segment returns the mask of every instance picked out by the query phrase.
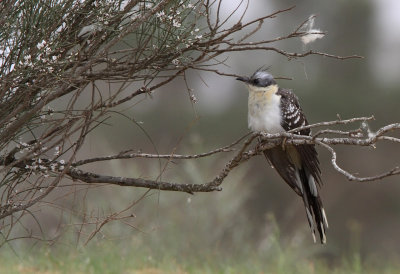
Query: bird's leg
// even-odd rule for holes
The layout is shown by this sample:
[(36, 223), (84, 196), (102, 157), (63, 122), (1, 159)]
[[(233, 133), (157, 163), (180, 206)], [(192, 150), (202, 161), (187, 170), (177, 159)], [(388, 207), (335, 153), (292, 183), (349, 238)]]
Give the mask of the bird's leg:
[(285, 151), (286, 149), (286, 145), (287, 137), (284, 137), (282, 141), (281, 147), (282, 145), (282, 150)]
[(261, 152), (261, 148), (260, 148), (262, 145), (262, 138), (260, 137), (258, 137), (258, 143), (255, 147), (255, 151), (257, 154)]

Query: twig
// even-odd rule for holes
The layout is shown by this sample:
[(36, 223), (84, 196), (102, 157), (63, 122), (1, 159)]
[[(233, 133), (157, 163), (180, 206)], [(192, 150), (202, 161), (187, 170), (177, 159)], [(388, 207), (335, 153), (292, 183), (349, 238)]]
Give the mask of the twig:
[(191, 155), (167, 154), (160, 154), (138, 153), (132, 153), (126, 154), (132, 150), (129, 150), (115, 155), (100, 157), (92, 158), (79, 161), (72, 164), (73, 167), (84, 165), (89, 163), (119, 159), (145, 158), (155, 159), (194, 159), (206, 157), (215, 154), (222, 152), (228, 152), (232, 151), (232, 147), (236, 145), (242, 141), (248, 134), (237, 140), (231, 144), (211, 151), (203, 153)]

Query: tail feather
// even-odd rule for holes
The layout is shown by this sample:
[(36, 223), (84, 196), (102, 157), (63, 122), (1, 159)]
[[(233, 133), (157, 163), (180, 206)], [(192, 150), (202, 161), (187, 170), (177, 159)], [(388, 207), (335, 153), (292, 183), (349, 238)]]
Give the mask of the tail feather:
[(314, 243), (316, 243), (316, 239), (315, 232), (314, 223), (313, 219), (312, 214), (310, 211), (310, 209), (307, 201), (305, 200), (307, 199), (303, 199), (305, 205), (307, 218), (311, 231)]
[(326, 243), (326, 235), (325, 231), (328, 227), (328, 223), (324, 209), (316, 187), (314, 178), (308, 174), (304, 169), (300, 170), (299, 169), (299, 173), (303, 191), (302, 196), (304, 204), (309, 225), (313, 236), (314, 242), (316, 241), (315, 236), (315, 229), (314, 224), (315, 224), (319, 234), (321, 243), (324, 244)]
[(274, 147), (263, 152), (271, 164), (285, 181), (298, 195), (302, 197), (306, 212), (308, 222), (313, 236), (314, 242), (316, 242), (315, 232), (317, 229), (322, 244), (326, 242), (326, 236), (325, 232), (328, 227), (328, 223), (324, 209), (318, 191), (318, 185), (321, 186), (320, 171), (318, 165), (318, 160), (316, 157), (316, 152), (313, 146), (304, 146), (294, 149), (288, 145), (285, 150), (280, 147)]

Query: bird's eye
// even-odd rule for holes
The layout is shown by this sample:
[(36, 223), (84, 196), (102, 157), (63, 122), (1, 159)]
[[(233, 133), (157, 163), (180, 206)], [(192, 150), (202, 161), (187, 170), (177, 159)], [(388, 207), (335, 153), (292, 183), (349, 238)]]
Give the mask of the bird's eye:
[(253, 82), (255, 85), (259, 84), (259, 79), (254, 79)]

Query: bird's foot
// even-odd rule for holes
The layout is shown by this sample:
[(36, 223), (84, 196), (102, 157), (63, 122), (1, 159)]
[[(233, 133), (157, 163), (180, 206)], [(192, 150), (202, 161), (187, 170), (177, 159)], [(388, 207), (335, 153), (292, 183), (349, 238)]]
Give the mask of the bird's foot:
[(282, 145), (282, 150), (285, 151), (286, 147), (286, 145), (287, 137), (284, 137), (282, 141), (281, 147)]

